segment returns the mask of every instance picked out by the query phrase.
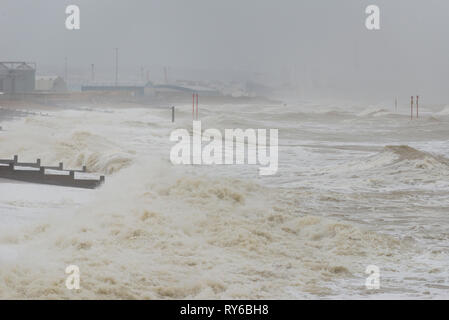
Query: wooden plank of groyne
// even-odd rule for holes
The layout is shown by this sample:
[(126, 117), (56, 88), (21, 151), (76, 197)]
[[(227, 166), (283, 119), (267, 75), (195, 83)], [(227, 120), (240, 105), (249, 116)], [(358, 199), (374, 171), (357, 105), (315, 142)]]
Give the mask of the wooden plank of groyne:
[(15, 166), (14, 163), (11, 163), (7, 166), (0, 166), (0, 177), (3, 178), (20, 181), (34, 183), (69, 187), (80, 188), (93, 189), (101, 185), (105, 180), (104, 176), (101, 176), (99, 180), (75, 179), (75, 171), (70, 171), (70, 175), (64, 174), (65, 175), (51, 174), (45, 174), (45, 168), (42, 167), (37, 170), (15, 170)]
[[(37, 159), (35, 163), (21, 163), (18, 161), (18, 157), (16, 154), (12, 160), (6, 159), (0, 159), (0, 164), (8, 164), (12, 163), (16, 166), (26, 167), (39, 168), (44, 167), (42, 168), (53, 170), (57, 170), (64, 171), (64, 166), (62, 162), (60, 162), (58, 166), (41, 166), (41, 159)], [(86, 166), (83, 166), (81, 170), (72, 170), (75, 172), (80, 173), (84, 173), (88, 172)]]

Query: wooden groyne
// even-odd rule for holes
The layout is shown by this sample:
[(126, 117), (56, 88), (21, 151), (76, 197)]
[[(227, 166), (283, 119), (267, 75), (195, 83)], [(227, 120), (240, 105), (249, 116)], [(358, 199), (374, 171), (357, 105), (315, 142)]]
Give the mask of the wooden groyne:
[(75, 173), (86, 173), (86, 167), (84, 166), (82, 170), (64, 170), (63, 163), (59, 163), (59, 166), (41, 166), (41, 160), (37, 159), (35, 163), (22, 163), (18, 161), (18, 156), (14, 156), (14, 159), (10, 160), (6, 160), (0, 159), (0, 178), (8, 179), (39, 184), (43, 184), (61, 186), (79, 188), (93, 189), (98, 187), (105, 181), (105, 177), (101, 176), (99, 180), (91, 179), (79, 179), (75, 178)]

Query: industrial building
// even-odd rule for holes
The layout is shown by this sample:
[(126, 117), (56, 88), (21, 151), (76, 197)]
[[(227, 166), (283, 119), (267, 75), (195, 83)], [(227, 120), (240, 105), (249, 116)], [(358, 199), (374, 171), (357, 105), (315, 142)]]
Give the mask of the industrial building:
[(35, 79), (36, 67), (34, 63), (20, 62), (0, 62), (0, 92), (8, 94), (30, 93), (34, 91), (35, 87)]

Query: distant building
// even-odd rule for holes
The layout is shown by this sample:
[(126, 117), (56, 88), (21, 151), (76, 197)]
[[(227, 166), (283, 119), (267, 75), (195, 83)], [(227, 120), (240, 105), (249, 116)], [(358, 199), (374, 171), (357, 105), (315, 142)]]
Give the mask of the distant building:
[(124, 85), (104, 85), (106, 86), (100, 85), (85, 85), (87, 86), (82, 86), (81, 90), (84, 92), (90, 91), (99, 92), (112, 92), (125, 93), (129, 93), (134, 96), (143, 96), (144, 94), (144, 86)]
[(24, 93), (29, 93), (34, 91), (35, 87), (35, 77), (36, 69), (35, 64), (31, 63), (23, 62), (0, 62), (0, 92), (9, 94)]
[(171, 85), (169, 84), (156, 85), (149, 81), (145, 87), (145, 95), (190, 95), (194, 93), (198, 93), (202, 96), (219, 96), (222, 94), (218, 90), (206, 87), (200, 86)]
[(58, 76), (37, 76), (36, 78), (35, 89), (37, 91), (54, 92), (67, 92), (67, 87), (66, 83), (63, 78), (62, 78)]

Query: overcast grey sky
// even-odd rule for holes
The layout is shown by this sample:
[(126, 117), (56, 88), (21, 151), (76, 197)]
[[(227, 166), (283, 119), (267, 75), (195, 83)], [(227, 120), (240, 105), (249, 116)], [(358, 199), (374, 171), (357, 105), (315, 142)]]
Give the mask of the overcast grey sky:
[[(173, 70), (184, 68), (210, 70), (219, 78), (221, 72), (269, 72), (280, 75), (284, 69), (292, 81), (302, 81), (352, 91), (356, 88), (368, 92), (381, 91), (387, 94), (417, 92), (444, 100), (449, 98), (449, 1), (444, 0), (249, 0), (136, 0), (0, 0), (0, 60), (24, 60), (37, 62), (38, 66), (62, 68), (65, 56), (69, 57), (71, 68), (87, 69), (94, 62), (99, 70), (111, 70), (113, 65), (113, 47), (120, 47), (120, 63), (123, 70), (137, 70), (142, 66), (170, 66)], [(365, 7), (370, 4), (377, 4), (381, 10), (381, 31), (368, 31), (365, 27)], [(81, 8), (81, 31), (69, 31), (65, 29), (65, 6), (75, 4)]]

